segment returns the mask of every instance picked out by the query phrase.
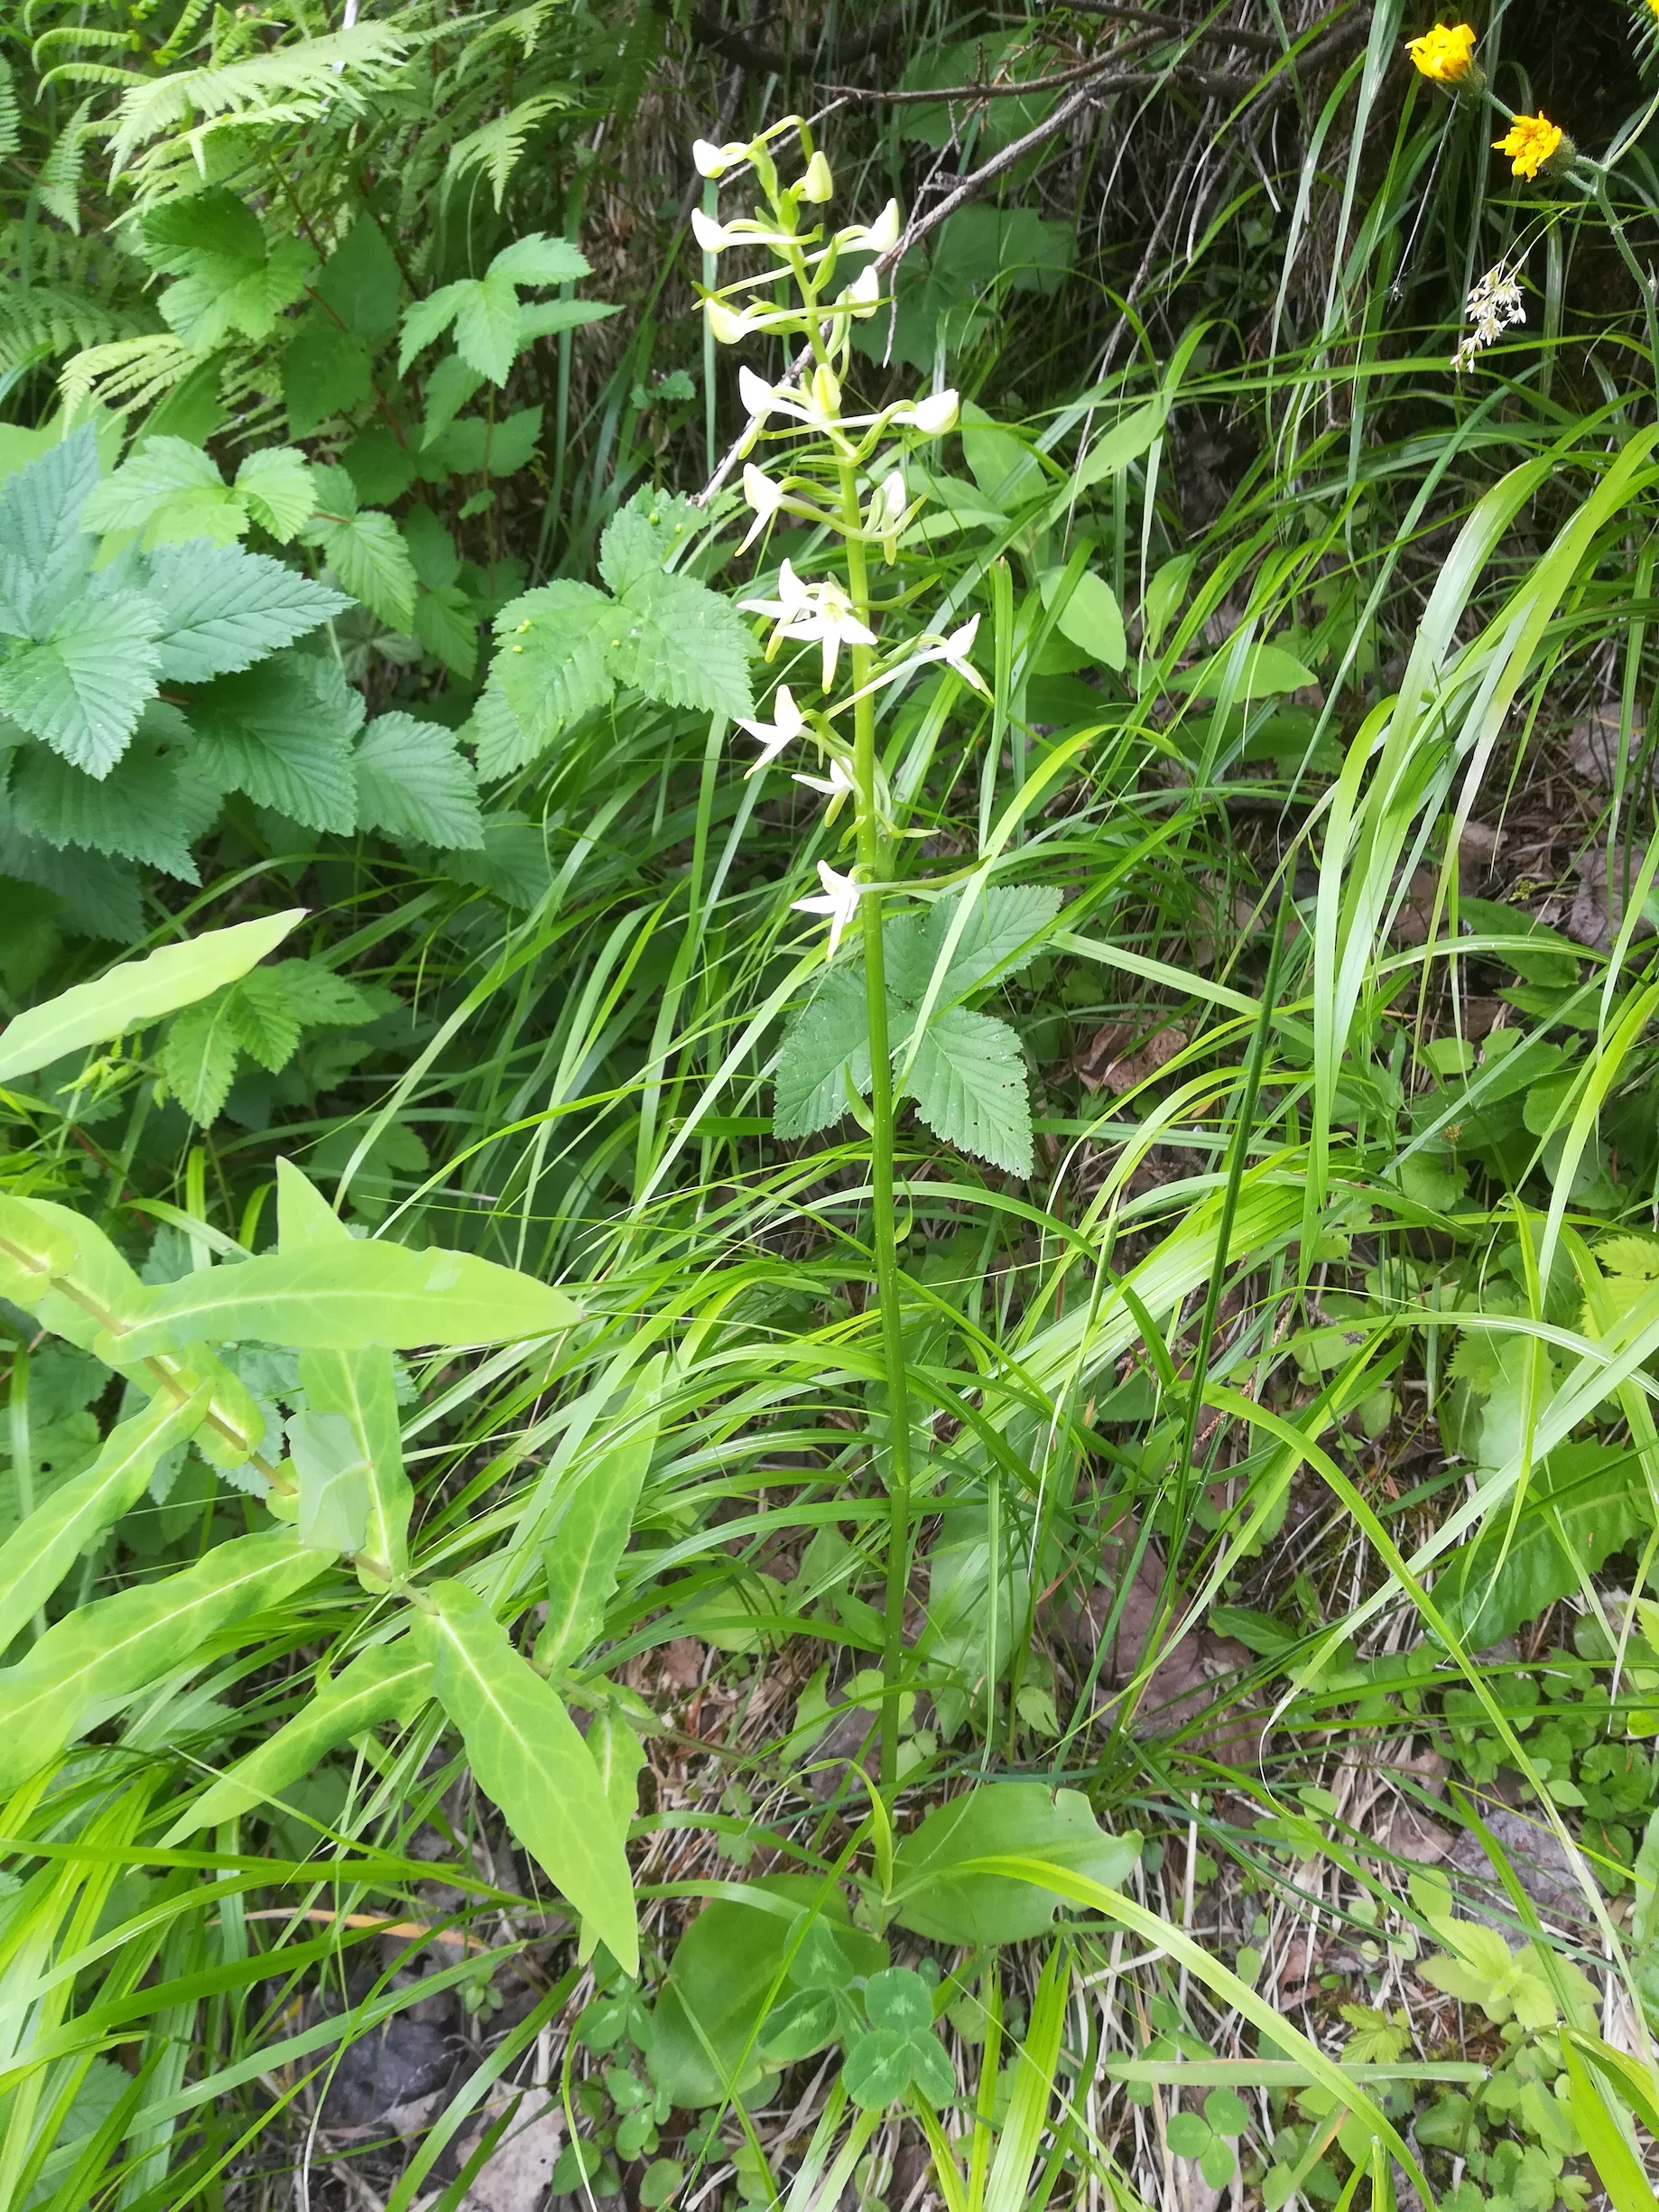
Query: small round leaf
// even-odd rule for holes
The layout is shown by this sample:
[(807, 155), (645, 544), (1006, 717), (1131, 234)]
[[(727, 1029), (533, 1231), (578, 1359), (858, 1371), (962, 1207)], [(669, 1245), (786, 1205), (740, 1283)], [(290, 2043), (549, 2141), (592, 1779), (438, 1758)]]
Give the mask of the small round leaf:
[(925, 2034), (931, 2031), (933, 2007), (927, 1985), (917, 1973), (907, 1967), (890, 1967), (870, 1976), (866, 1988), (866, 2008), (873, 2027), (892, 2031), (901, 2035)]
[(1200, 2114), (1182, 2111), (1172, 2116), (1167, 2124), (1167, 2138), (1170, 2149), (1176, 2157), (1199, 2159), (1215, 2139), (1208, 2122)]
[(848, 2050), (841, 2078), (852, 2101), (864, 2109), (882, 2109), (901, 2096), (913, 2077), (912, 2048), (908, 2038), (889, 2030), (877, 2030), (857, 2039)]
[(1217, 2087), (1207, 2096), (1204, 2105), (1204, 2115), (1213, 2132), (1219, 2136), (1236, 2137), (1247, 2133), (1251, 2118), (1249, 2109), (1236, 2093), (1225, 2087)]

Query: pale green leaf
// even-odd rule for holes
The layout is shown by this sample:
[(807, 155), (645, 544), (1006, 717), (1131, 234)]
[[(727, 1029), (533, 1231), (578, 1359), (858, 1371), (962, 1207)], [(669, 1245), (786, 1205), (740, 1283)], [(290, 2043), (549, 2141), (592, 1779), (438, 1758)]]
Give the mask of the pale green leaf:
[(620, 636), (616, 604), (590, 585), (565, 580), (534, 590), (510, 603), (496, 619), (496, 633), (500, 642), (493, 675), (533, 749), (539, 749), (579, 717), (607, 702), (614, 686), (608, 663), (613, 640)]
[(997, 886), (937, 900), (924, 914), (900, 916), (884, 929), (886, 981), (898, 998), (919, 1003), (931, 987), (964, 897), (972, 903), (940, 980), (934, 1005), (944, 1008), (996, 980), (1016, 973), (1042, 951), (1043, 933), (1061, 909), (1062, 894), (1039, 886)]
[(579, 247), (564, 239), (533, 232), (517, 238), (496, 255), (489, 266), (488, 275), (519, 284), (540, 286), (578, 281), (591, 274), (591, 265)]
[(423, 647), (466, 683), (471, 681), (477, 663), (478, 619), (470, 599), (455, 584), (442, 584), (422, 590), (417, 596), (414, 615), (414, 635)]
[(161, 516), (176, 499), (206, 494), (211, 498), (234, 503), (210, 455), (183, 438), (162, 435), (146, 438), (132, 456), (90, 491), (80, 511), (80, 527), (90, 532), (144, 530)]
[(163, 1848), (175, 1848), (191, 1835), (235, 1818), (263, 1803), (280, 1800), (282, 1791), (309, 1776), (332, 1749), (391, 1720), (405, 1724), (431, 1694), (431, 1668), (405, 1636), (360, 1653), (331, 1681), (323, 1682), (310, 1705), (215, 1780), (178, 1819), (163, 1839)]
[[(1231, 688), (1235, 700), (1246, 700), (1284, 693), (1318, 684), (1317, 674), (1284, 648), (1266, 642), (1247, 647)], [(1172, 675), (1167, 681), (1168, 689), (1200, 699), (1218, 697), (1226, 682), (1235, 649), (1229, 646), (1214, 654), (1197, 668)]]
[(424, 299), (414, 302), (405, 312), (398, 360), (398, 373), (403, 376), (416, 355), (440, 335), (455, 320), (472, 280), (462, 280), (443, 286)]
[(357, 1552), (365, 1541), (370, 1501), (370, 1470), (368, 1459), (351, 1422), (338, 1411), (318, 1411), (309, 1408), (287, 1424), (287, 1443), (298, 1485), (298, 1529), (301, 1541), (310, 1547), (349, 1554)]
[(326, 1554), (303, 1551), (286, 1529), (222, 1543), (181, 1573), (142, 1584), (74, 1611), (48, 1630), (22, 1661), (0, 1672), (0, 1790), (10, 1794), (95, 1723), (145, 1686), (181, 1669), (208, 1639), (235, 1629), (297, 1594), (331, 1565)]
[(205, 1391), (181, 1401), (163, 1390), (144, 1411), (114, 1427), (90, 1466), (59, 1487), (25, 1519), (0, 1547), (0, 1650), (5, 1650), (69, 1573), (82, 1552), (140, 1499), (160, 1458), (195, 1432), (206, 1412), (209, 1393)]
[[(941, 1138), (1011, 1174), (1030, 1176), (1033, 1159), (1025, 1063), (1014, 1031), (992, 1017), (953, 1006), (931, 1018), (911, 1065), (910, 1090), (923, 1120)], [(895, 1038), (895, 1049), (903, 1049), (905, 1040)]]
[(364, 732), (356, 755), (358, 818), (362, 826), (441, 848), (481, 850), (484, 841), (475, 778), (452, 730), (397, 711), (377, 717)]
[(612, 1427), (622, 1433), (584, 1469), (544, 1546), (547, 1593), (545, 1622), (535, 1647), (536, 1664), (551, 1676), (578, 1660), (603, 1628), (606, 1606), (616, 1587), (617, 1566), (631, 1534), (634, 1514), (656, 1442), (665, 1362), (661, 1354), (647, 1363)]
[(414, 1631), (419, 1647), (431, 1661), (436, 1694), (461, 1735), (477, 1783), (505, 1815), (514, 1833), (583, 1919), (585, 1940), (601, 1939), (626, 1975), (638, 1972), (638, 1945), (632, 1881), (621, 1832), (612, 1815), (595, 1763), (560, 1697), (524, 1660), (475, 1593), (457, 1581), (440, 1581), (426, 1592), (433, 1611), (420, 1613)]
[(505, 383), (518, 349), (521, 325), (518, 298), (512, 280), (494, 266), (483, 278), (466, 283), (455, 316), (454, 340), (460, 357), (481, 376), (498, 386)]
[(521, 302), (520, 353), (537, 339), (593, 324), (622, 311), (618, 306), (592, 301), (561, 299), (543, 302)]
[(232, 992), (228, 990), (177, 1015), (169, 1025), (159, 1060), (168, 1090), (199, 1127), (209, 1127), (222, 1110), (235, 1075), (239, 1048)]
[(200, 934), (186, 943), (162, 947), (139, 961), (120, 965), (97, 981), (79, 985), (17, 1017), (0, 1035), (0, 1082), (11, 1082), (74, 1051), (107, 1042), (202, 999), (246, 972), (280, 943), (303, 917), (303, 909), (293, 909)]
[(154, 641), (164, 619), (151, 599), (134, 590), (90, 589), (66, 609), (46, 640), (16, 650), (0, 665), (0, 709), (68, 759), (94, 776), (105, 775), (125, 748), (146, 702), (154, 695), (160, 656)]
[(279, 543), (290, 542), (311, 517), (316, 503), (314, 477), (302, 454), (293, 448), (278, 447), (246, 455), (236, 471), (236, 489), (245, 502), (251, 518)]
[(162, 548), (150, 557), (149, 589), (166, 619), (156, 641), (161, 658), (158, 674), (162, 680), (197, 683), (242, 670), (279, 650), (345, 609), (348, 599), (277, 562), (232, 545), (193, 544)]
[[(1084, 569), (1060, 609), (1055, 626), (1061, 636), (1102, 665), (1119, 673), (1126, 666), (1127, 653), (1123, 618), (1115, 596), (1101, 576)], [(1059, 601), (1065, 571), (1057, 568), (1045, 572), (1039, 581), (1044, 609), (1052, 609)]]
[(848, 1108), (848, 1082), (861, 1094), (868, 1092), (871, 1073), (866, 997), (862, 974), (845, 968), (832, 968), (824, 974), (811, 1001), (790, 1019), (780, 1046), (775, 1081), (774, 1131), (780, 1139), (807, 1137), (841, 1119)]
[(579, 1317), (563, 1293), (532, 1278), (465, 1252), (412, 1249), (381, 1241), (355, 1240), (336, 1249), (285, 1252), (212, 1269), (151, 1290), (139, 1324), (122, 1343), (124, 1359), (193, 1343), (261, 1341), (309, 1349), (413, 1348), (417, 1346), (506, 1343), (561, 1332)]
[(1138, 1859), (1142, 1837), (1135, 1830), (1116, 1837), (1102, 1830), (1083, 1794), (1033, 1782), (996, 1782), (980, 1785), (928, 1813), (894, 1850), (890, 1905), (899, 1924), (933, 1941), (954, 1945), (1003, 1944), (1038, 1938), (1050, 1926), (1059, 1898), (1015, 1878), (972, 1871), (973, 1861), (1004, 1855), (1037, 1860), (1116, 1889)]
[(310, 828), (346, 832), (356, 827), (357, 797), (351, 740), (363, 718), (362, 699), (346, 685), (336, 661), (288, 651), (241, 674), (220, 677), (199, 697), (190, 712), (200, 761), (224, 785), (246, 791), (256, 803), (274, 808)]
[(425, 407), (422, 441), (423, 449), (431, 447), (457, 415), (480, 388), (484, 379), (458, 355), (446, 355), (426, 377)]
[(663, 703), (737, 717), (754, 712), (748, 663), (755, 648), (749, 631), (729, 601), (690, 577), (659, 572), (642, 574), (617, 603), (618, 625), (609, 663), (617, 678)]
[(392, 516), (377, 509), (366, 509), (325, 524), (320, 534), (321, 549), (344, 588), (396, 631), (407, 633), (412, 626), (417, 580), (409, 553)]
[(691, 499), (647, 487), (635, 495), (612, 518), (602, 536), (598, 566), (606, 583), (617, 594), (667, 568), (705, 520)]
[(92, 549), (79, 520), (85, 502), (98, 482), (100, 470), (96, 436), (90, 424), (86, 424), (0, 483), (0, 548), (46, 590), (53, 590), (67, 577), (85, 569)]

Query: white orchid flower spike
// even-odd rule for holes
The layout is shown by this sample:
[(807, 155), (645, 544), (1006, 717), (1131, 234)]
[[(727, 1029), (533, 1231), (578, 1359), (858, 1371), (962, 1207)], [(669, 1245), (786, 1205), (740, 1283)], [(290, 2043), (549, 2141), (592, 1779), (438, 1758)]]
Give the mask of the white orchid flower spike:
[(770, 616), (775, 624), (768, 655), (783, 641), (820, 642), (822, 649), (822, 683), (826, 692), (832, 687), (840, 645), (875, 646), (875, 634), (857, 617), (846, 590), (831, 579), (811, 584), (802, 581), (786, 559), (780, 570), (777, 599), (746, 599), (738, 603), (743, 609)]
[(824, 897), (792, 902), (792, 910), (829, 916), (830, 925), (828, 957), (833, 961), (842, 935), (857, 914), (862, 889), (855, 869), (844, 877), (821, 860), (818, 864), (818, 872), (824, 889)]
[(760, 757), (746, 773), (751, 776), (770, 766), (786, 748), (799, 737), (806, 725), (787, 685), (780, 684), (774, 693), (773, 723), (754, 720), (739, 720), (739, 726), (762, 747)]

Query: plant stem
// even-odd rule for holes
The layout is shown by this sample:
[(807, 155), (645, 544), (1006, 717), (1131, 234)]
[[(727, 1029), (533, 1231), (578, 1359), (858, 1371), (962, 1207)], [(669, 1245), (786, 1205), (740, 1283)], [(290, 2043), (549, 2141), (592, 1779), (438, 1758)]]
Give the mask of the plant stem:
[[(896, 1780), (903, 1653), (903, 1622), (908, 1576), (911, 1523), (910, 1425), (903, 1323), (902, 1286), (894, 1220), (894, 1119), (882, 934), (888, 848), (878, 806), (873, 697), (865, 696), (854, 706), (858, 872), (866, 889), (860, 901), (871, 1072), (870, 1151), (874, 1247), (887, 1401), (890, 1514), (886, 1575), (879, 1776), (883, 1789)], [(866, 548), (856, 536), (847, 540), (848, 592), (856, 614), (867, 624), (868, 591)], [(860, 522), (854, 470), (845, 464), (840, 470), (844, 517), (855, 532)], [(868, 646), (850, 647), (853, 690), (861, 691), (868, 679), (872, 654)]]

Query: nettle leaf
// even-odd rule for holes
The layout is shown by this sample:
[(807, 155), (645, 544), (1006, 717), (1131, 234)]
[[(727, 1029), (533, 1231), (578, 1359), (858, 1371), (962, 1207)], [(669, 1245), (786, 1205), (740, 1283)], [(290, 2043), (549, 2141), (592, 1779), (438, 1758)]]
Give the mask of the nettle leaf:
[(326, 558), (345, 589), (392, 627), (405, 634), (412, 627), (417, 580), (409, 553), (392, 516), (379, 510), (366, 509), (347, 516), (326, 517), (317, 535)]
[(865, 988), (862, 971), (833, 967), (825, 973), (811, 999), (787, 1024), (780, 1047), (775, 1083), (774, 1129), (779, 1139), (804, 1138), (840, 1120), (848, 1109), (848, 1080), (861, 1095), (869, 1090), (871, 1070)]
[(591, 265), (579, 247), (566, 240), (534, 232), (516, 239), (494, 256), (488, 274), (520, 284), (541, 286), (578, 281), (592, 274)]
[(351, 742), (364, 718), (363, 702), (346, 683), (336, 661), (288, 651), (250, 671), (219, 678), (199, 696), (190, 712), (199, 754), (225, 786), (243, 790), (258, 804), (273, 807), (308, 827), (347, 833), (357, 826), (357, 789)]
[(1034, 1162), (1025, 1064), (1017, 1036), (1007, 1025), (989, 1016), (952, 1006), (931, 1018), (912, 1065), (909, 1088), (922, 1120), (942, 1139), (1009, 1173), (1029, 1176)]
[(190, 883), (199, 879), (187, 843), (188, 811), (182, 804), (176, 757), (141, 740), (133, 744), (103, 779), (95, 779), (47, 748), (29, 747), (14, 779), (10, 797), (17, 828), (54, 846), (75, 846), (146, 863)]
[(350, 603), (346, 598), (273, 560), (231, 545), (162, 547), (149, 561), (149, 591), (163, 610), (167, 626), (158, 637), (161, 680), (197, 683), (247, 668), (343, 611)]
[[(960, 895), (972, 902), (933, 1003), (943, 1008), (996, 979), (1016, 973), (1042, 951), (1042, 934), (1059, 913), (1064, 899), (1059, 891), (1037, 886), (1000, 886)], [(917, 1004), (926, 995), (961, 906), (959, 898), (944, 898), (922, 914), (902, 916), (883, 930), (888, 987), (900, 998)]]
[(302, 1025), (279, 971), (259, 970), (230, 988), (225, 999), (232, 1033), (240, 1050), (273, 1073), (280, 1072), (296, 1051)]
[(533, 748), (532, 757), (572, 721), (608, 702), (614, 686), (607, 658), (617, 627), (616, 603), (589, 584), (562, 580), (535, 590), (509, 603), (497, 618), (494, 628), (503, 646), (495, 664), (496, 680)]
[(88, 423), (0, 483), (0, 548), (46, 590), (85, 569), (89, 552), (79, 518), (86, 500), (98, 483), (100, 471), (95, 432)]
[(270, 335), (279, 313), (301, 296), (316, 258), (303, 241), (289, 236), (268, 244), (257, 217), (227, 188), (214, 187), (189, 198), (164, 201), (145, 218), (143, 233), (144, 252), (154, 267), (179, 279), (162, 294), (161, 308), (164, 321), (186, 344), (200, 353), (214, 350), (235, 331), (257, 341)]
[(598, 565), (605, 581), (614, 592), (625, 594), (632, 585), (667, 568), (703, 522), (702, 514), (690, 498), (643, 488), (613, 516), (602, 537)]
[(62, 904), (63, 917), (70, 928), (87, 936), (128, 944), (142, 937), (145, 927), (140, 879), (133, 865), (81, 849), (57, 849), (25, 836), (0, 818), (0, 873), (49, 892)]
[(749, 631), (728, 600), (691, 578), (658, 572), (640, 575), (619, 601), (620, 634), (609, 659), (616, 676), (663, 703), (736, 717), (754, 712), (747, 664), (755, 648)]
[(442, 848), (481, 850), (484, 841), (476, 780), (452, 730), (398, 711), (379, 717), (365, 730), (356, 757), (358, 820), (362, 826)]
[(94, 587), (78, 597), (59, 618), (47, 640), (15, 650), (0, 666), (0, 710), (94, 777), (105, 776), (125, 750), (146, 702), (153, 694), (161, 658), (154, 641), (164, 619), (152, 599), (135, 591)]
[(253, 521), (279, 543), (289, 543), (310, 519), (315, 506), (314, 473), (301, 453), (292, 448), (278, 447), (248, 455), (238, 467), (235, 487)]

